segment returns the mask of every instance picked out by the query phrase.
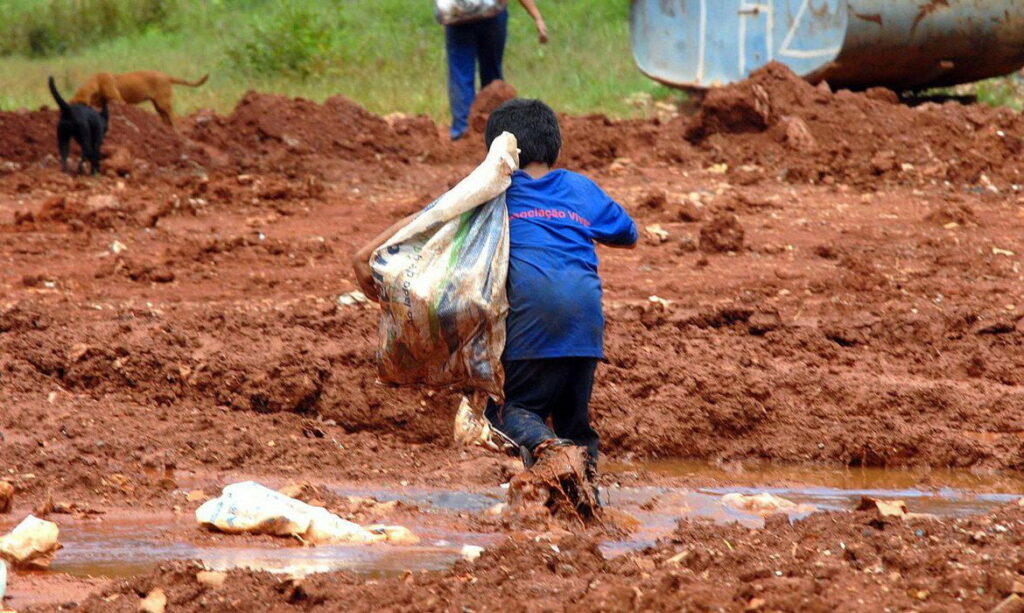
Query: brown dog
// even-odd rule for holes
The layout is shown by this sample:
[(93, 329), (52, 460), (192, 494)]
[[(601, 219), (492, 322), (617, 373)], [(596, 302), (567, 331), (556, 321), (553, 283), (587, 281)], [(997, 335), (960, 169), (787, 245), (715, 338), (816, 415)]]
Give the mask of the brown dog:
[(197, 87), (205, 83), (209, 74), (194, 82), (178, 79), (157, 71), (137, 71), (119, 74), (100, 72), (93, 75), (78, 90), (69, 103), (82, 103), (101, 108), (106, 102), (117, 102), (135, 104), (150, 100), (153, 104), (156, 111), (167, 125), (173, 127), (172, 90), (173, 84)]

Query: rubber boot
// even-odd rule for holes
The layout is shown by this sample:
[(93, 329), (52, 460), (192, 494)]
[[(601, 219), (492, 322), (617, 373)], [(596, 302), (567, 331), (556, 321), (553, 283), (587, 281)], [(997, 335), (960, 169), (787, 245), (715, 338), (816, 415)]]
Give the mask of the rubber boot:
[(571, 446), (576, 444), (572, 441), (567, 439), (558, 438), (546, 439), (531, 450), (525, 446), (519, 446), (519, 453), (526, 469), (530, 469), (535, 465), (537, 461), (546, 450), (562, 446)]

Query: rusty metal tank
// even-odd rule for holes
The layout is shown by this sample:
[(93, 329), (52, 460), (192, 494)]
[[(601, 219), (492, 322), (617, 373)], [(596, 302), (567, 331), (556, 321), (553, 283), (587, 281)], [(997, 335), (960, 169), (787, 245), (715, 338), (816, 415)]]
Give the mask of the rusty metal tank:
[(780, 61), (811, 81), (827, 80), (834, 87), (863, 88), (880, 85), (901, 91), (951, 85), (1007, 74), (1024, 67), (1024, 0), (633, 0), (631, 7), (631, 38), (635, 61), (645, 74), (669, 86), (700, 89), (741, 80), (769, 61)]

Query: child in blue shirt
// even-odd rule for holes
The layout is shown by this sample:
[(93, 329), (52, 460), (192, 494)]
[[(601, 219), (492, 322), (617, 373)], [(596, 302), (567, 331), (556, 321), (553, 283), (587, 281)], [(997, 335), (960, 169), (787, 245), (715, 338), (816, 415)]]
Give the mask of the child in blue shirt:
[(589, 405), (597, 363), (604, 358), (602, 297), (595, 243), (624, 248), (634, 248), (638, 238), (636, 226), (625, 210), (590, 179), (565, 169), (552, 169), (563, 146), (558, 121), (552, 109), (539, 100), (512, 99), (490, 114), (485, 133), (487, 146), (505, 130), (515, 135), (520, 149), (520, 170), (515, 172), (505, 198), (509, 217), (510, 257), (507, 286), (510, 307), (507, 323), (507, 340), (502, 362), (505, 370), (504, 405), (489, 404), (487, 414), (494, 426), (518, 444), (527, 468), (542, 457), (547, 450), (569, 444), (587, 447), (589, 477), (596, 477), (599, 436), (590, 424)]
[[(512, 99), (490, 114), (485, 133), (487, 149), (504, 130), (516, 136), (520, 152), (520, 169), (515, 172), (505, 198), (509, 220), (509, 247), (507, 340), (502, 360), (505, 372), (504, 404), (490, 403), (485, 413), (494, 426), (517, 444), (528, 469), (549, 450), (566, 445), (586, 446), (589, 476), (595, 484), (599, 437), (590, 424), (589, 405), (597, 363), (604, 358), (602, 297), (595, 243), (624, 248), (634, 248), (638, 238), (636, 226), (625, 210), (585, 176), (563, 169), (552, 169), (563, 146), (558, 121), (552, 109), (539, 100)], [(369, 265), (369, 255), (416, 215), (395, 224), (357, 252), (353, 262), (357, 280), (367, 296), (376, 300), (377, 292)]]

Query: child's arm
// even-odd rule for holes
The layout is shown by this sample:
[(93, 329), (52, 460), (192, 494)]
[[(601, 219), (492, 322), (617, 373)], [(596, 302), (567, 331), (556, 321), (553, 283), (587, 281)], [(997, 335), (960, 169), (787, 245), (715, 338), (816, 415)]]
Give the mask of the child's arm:
[(354, 253), (352, 264), (357, 283), (360, 287), (362, 292), (371, 300), (379, 302), (378, 288), (373, 280), (372, 271), (369, 261), (373, 253), (399, 231), (403, 227), (411, 222), (420, 213), (417, 212), (396, 222)]
[(603, 205), (599, 208), (590, 228), (591, 237), (596, 242), (613, 248), (632, 249), (636, 246), (639, 238), (637, 229), (635, 224), (623, 207), (603, 193), (598, 189), (604, 200)]
[(635, 241), (629, 244), (619, 244), (601, 243), (609, 248), (618, 249), (628, 249), (630, 250), (635, 249), (638, 243), (639, 242)]

